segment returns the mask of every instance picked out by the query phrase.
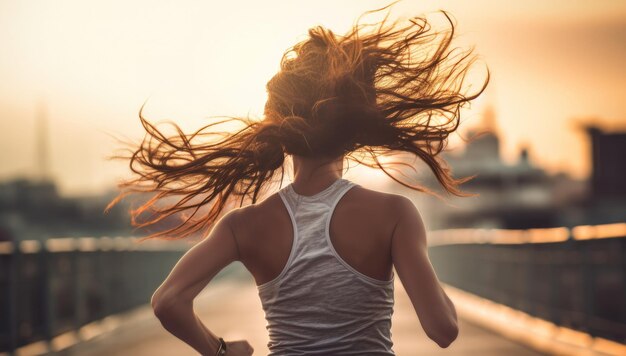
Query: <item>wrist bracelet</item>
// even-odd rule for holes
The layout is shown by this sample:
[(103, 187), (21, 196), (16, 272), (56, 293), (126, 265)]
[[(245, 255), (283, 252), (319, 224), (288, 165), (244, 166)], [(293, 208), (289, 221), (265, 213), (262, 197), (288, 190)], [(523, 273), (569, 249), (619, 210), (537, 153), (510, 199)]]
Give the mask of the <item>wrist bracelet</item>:
[(216, 356), (221, 356), (226, 355), (227, 349), (225, 341), (220, 337), (219, 339), (220, 345), (216, 353)]

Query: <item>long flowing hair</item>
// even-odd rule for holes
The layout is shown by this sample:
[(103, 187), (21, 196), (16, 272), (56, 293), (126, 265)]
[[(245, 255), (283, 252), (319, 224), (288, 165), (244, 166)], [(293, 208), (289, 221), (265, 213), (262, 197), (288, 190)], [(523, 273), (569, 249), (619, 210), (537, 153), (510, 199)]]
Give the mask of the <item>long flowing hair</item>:
[[(287, 50), (282, 57), (279, 70), (266, 85), (268, 97), (261, 120), (244, 117), (228, 117), (224, 120), (211, 123), (190, 134), (185, 134), (175, 123), (176, 134), (169, 137), (143, 117), (141, 106), (139, 117), (146, 132), (143, 140), (127, 159), (136, 178), (119, 183), (120, 194), (107, 206), (107, 210), (130, 193), (150, 193), (151, 197), (140, 206), (131, 210), (131, 223), (137, 227), (149, 226), (171, 216), (184, 216), (175, 226), (151, 234), (145, 238), (179, 239), (209, 228), (217, 221), (229, 202), (238, 201), (241, 207), (246, 199), (253, 204), (275, 181), (282, 182), (286, 155), (297, 155), (305, 157), (341, 157), (382, 171), (399, 184), (414, 190), (438, 196), (435, 192), (423, 186), (410, 183), (393, 174), (389, 165), (412, 165), (405, 162), (384, 162), (379, 157), (399, 153), (421, 159), (429, 168), (446, 192), (460, 197), (476, 195), (461, 191), (459, 185), (475, 177), (455, 178), (446, 163), (438, 154), (446, 147), (448, 136), (460, 126), (460, 108), (479, 96), (486, 89), (490, 76), (488, 69), (483, 86), (473, 94), (462, 93), (464, 77), (476, 59), (473, 46), (468, 50), (451, 47), (455, 32), (455, 23), (446, 11), (440, 10), (451, 26), (447, 31), (434, 31), (425, 17), (413, 17), (402, 27), (397, 20), (388, 24), (388, 12), (383, 20), (373, 24), (360, 24), (362, 15), (385, 10), (388, 6), (362, 14), (346, 35), (340, 36), (321, 26), (309, 28), (308, 37)], [(227, 121), (240, 124), (241, 129), (231, 132), (215, 132), (214, 127)], [(142, 213), (150, 213), (148, 218), (138, 219)]]

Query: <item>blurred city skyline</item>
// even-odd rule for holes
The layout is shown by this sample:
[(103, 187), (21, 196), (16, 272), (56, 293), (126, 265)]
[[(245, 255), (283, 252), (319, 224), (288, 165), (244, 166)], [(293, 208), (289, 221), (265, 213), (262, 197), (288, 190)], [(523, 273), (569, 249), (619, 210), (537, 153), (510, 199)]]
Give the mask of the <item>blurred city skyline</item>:
[[(146, 115), (151, 122), (173, 120), (189, 131), (200, 127), (210, 115), (260, 115), (265, 99), (265, 84), (277, 70), (282, 52), (306, 35), (306, 29), (321, 23), (341, 35), (362, 12), (388, 5), (389, 1), (302, 2), (224, 3), (109, 2), (95, 4), (76, 1), (44, 2), (0, 2), (0, 39), (3, 49), (0, 65), (0, 147), (2, 154), (0, 180), (37, 173), (37, 143), (43, 121), (48, 170), (64, 194), (98, 193), (113, 186), (116, 180), (130, 175), (126, 164), (104, 160), (121, 147), (109, 134), (140, 140), (143, 135), (137, 112), (146, 99)], [(437, 29), (445, 29), (436, 9), (448, 10), (456, 20), (457, 40), (454, 46), (474, 47), (479, 59), (467, 81), (474, 89), (481, 84), (485, 65), (491, 69), (492, 79), (486, 92), (462, 113), (461, 134), (481, 124), (483, 111), (489, 106), (495, 111), (495, 128), (502, 139), (502, 159), (510, 163), (516, 160), (522, 147), (528, 148), (530, 161), (552, 173), (563, 171), (581, 179), (591, 173), (585, 133), (576, 127), (577, 122), (595, 122), (609, 129), (626, 127), (626, 107), (622, 100), (626, 73), (626, 3), (615, 1), (585, 2), (558, 1), (517, 3), (444, 1), (402, 1), (392, 9), (392, 19), (425, 14)], [(451, 136), (451, 147), (458, 139), (458, 134)]]

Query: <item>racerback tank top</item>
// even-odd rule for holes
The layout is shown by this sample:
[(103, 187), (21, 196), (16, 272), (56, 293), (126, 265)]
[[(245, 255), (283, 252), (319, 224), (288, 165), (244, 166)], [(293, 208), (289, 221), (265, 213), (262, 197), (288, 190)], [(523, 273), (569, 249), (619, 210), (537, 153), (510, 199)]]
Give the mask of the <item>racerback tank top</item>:
[(296, 194), (291, 183), (278, 191), (290, 216), (294, 232), (290, 255), (281, 273), (272, 280), (258, 286), (259, 295), (265, 314), (269, 336), (268, 348), (271, 356), (320, 355), (395, 355), (391, 338), (391, 323), (394, 300), (394, 275), (387, 281), (372, 278), (359, 272), (342, 259), (332, 246), (329, 230), (332, 214), (342, 196), (356, 184), (341, 177), (319, 193), (309, 196)]

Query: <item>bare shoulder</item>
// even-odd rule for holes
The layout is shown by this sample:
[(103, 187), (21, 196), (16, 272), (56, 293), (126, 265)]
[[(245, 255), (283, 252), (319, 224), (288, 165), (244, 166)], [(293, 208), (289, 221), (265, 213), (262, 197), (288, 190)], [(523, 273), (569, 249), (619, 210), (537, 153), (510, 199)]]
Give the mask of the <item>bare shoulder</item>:
[(415, 209), (415, 205), (410, 199), (403, 195), (369, 189), (359, 185), (353, 189), (354, 193), (352, 198), (359, 203), (366, 203), (367, 206), (375, 207), (377, 210), (386, 212), (390, 218), (398, 217), (403, 214), (410, 212)]
[(385, 239), (391, 239), (396, 226), (400, 220), (415, 213), (416, 209), (412, 201), (408, 198), (399, 194), (369, 189), (359, 185), (349, 190), (343, 204), (338, 207), (339, 214), (344, 211), (343, 216), (355, 216), (359, 225), (368, 225), (368, 230), (374, 231), (381, 236), (386, 236)]
[[(388, 226), (390, 233), (390, 238), (393, 239), (395, 235), (402, 234), (405, 230), (410, 236), (410, 238), (416, 238), (423, 243), (426, 238), (425, 227), (424, 223), (417, 207), (411, 199), (403, 195), (399, 194), (376, 191), (360, 187), (355, 192), (356, 202), (365, 206), (372, 206), (371, 215), (377, 213), (385, 220), (376, 222)], [(359, 194), (362, 200), (358, 202)]]
[(264, 223), (271, 221), (278, 215), (280, 215), (281, 201), (278, 192), (268, 195), (265, 199), (256, 203), (230, 210), (223, 218), (226, 219), (238, 238), (244, 238), (250, 235), (246, 232), (253, 231), (259, 232), (259, 229), (263, 229)]

